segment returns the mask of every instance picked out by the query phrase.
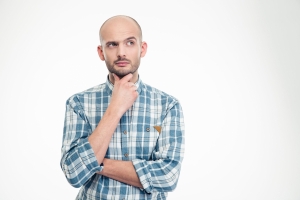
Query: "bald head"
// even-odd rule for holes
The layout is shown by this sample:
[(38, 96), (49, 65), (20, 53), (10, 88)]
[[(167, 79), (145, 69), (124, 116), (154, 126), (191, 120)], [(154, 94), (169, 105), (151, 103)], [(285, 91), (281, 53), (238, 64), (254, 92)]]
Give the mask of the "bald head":
[(102, 25), (99, 31), (100, 42), (102, 43), (104, 35), (106, 34), (110, 34), (114, 31), (123, 31), (125, 25), (126, 27), (130, 26), (134, 29), (137, 29), (134, 31), (137, 31), (139, 36), (140, 42), (142, 42), (142, 31), (140, 26), (136, 20), (131, 17), (124, 15), (116, 15), (118, 16), (114, 16), (106, 20)]

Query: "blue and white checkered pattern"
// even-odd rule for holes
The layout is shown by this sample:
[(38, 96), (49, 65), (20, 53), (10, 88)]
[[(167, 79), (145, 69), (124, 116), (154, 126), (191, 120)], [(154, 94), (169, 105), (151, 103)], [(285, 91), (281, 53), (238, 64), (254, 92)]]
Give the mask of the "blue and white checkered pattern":
[[(88, 141), (88, 137), (94, 130), (103, 116), (109, 104), (113, 87), (109, 80), (104, 83), (72, 96), (66, 101), (66, 112), (61, 154), (61, 167), (69, 183), (75, 187), (81, 187), (77, 199), (82, 200), (128, 199), (129, 200), (152, 199), (166, 199), (167, 193), (174, 190), (177, 184), (184, 154), (184, 123), (181, 105), (177, 99), (157, 89), (145, 84), (139, 79), (136, 84), (139, 95), (132, 107), (122, 117), (112, 137), (105, 157), (110, 159), (132, 161), (138, 176), (143, 186), (143, 189), (128, 185), (95, 173), (102, 170), (103, 166), (99, 165), (92, 149)], [(160, 132), (153, 126), (161, 126)]]

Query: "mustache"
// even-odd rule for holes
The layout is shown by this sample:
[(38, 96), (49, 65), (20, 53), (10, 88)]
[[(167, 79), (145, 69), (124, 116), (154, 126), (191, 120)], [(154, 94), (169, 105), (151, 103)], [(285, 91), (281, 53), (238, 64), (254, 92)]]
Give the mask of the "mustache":
[(114, 61), (114, 63), (122, 61), (126, 61), (130, 63), (130, 60), (129, 60), (125, 58), (118, 58), (118, 59)]

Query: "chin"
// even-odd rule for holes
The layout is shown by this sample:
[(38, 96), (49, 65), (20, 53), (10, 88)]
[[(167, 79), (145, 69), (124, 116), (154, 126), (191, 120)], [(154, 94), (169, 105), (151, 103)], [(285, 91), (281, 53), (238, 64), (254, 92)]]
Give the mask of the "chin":
[(115, 75), (117, 75), (120, 79), (127, 75), (131, 73), (132, 72), (127, 72), (129, 73), (115, 73)]

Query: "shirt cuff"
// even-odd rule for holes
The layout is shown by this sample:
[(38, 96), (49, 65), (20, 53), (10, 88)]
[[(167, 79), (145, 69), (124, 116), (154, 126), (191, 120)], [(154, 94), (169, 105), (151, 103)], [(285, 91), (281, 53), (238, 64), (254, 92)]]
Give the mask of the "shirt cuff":
[(151, 174), (148, 168), (147, 160), (146, 162), (145, 160), (133, 159), (132, 162), (135, 168), (136, 172), (143, 187), (145, 192), (150, 193), (151, 193), (153, 187), (152, 184)]

